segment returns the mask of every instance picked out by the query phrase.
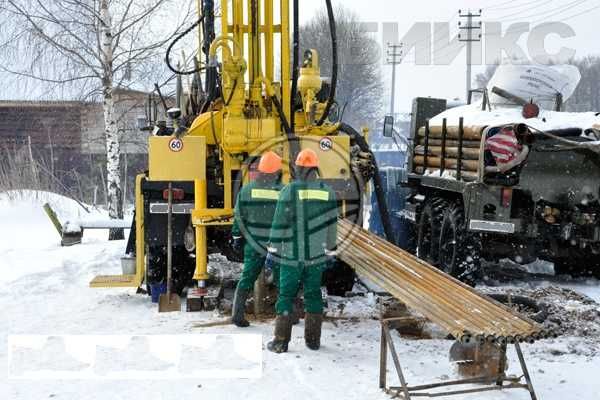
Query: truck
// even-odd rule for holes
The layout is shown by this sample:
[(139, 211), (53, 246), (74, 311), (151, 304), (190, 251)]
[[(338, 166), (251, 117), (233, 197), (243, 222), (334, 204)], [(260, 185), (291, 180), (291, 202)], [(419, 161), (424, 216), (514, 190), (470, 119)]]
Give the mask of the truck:
[[(417, 98), (413, 100), (412, 120), (405, 166), (394, 171), (380, 171), (395, 200), (390, 206), (390, 217), (406, 236), (396, 238), (397, 243), (416, 254), (420, 258), (465, 282), (473, 283), (481, 276), (483, 259), (493, 263), (505, 257), (523, 265), (538, 259), (554, 262), (555, 274), (588, 275), (600, 276), (600, 129), (598, 113), (571, 113), (542, 110), (529, 101), (509, 107), (491, 109), (485, 102), (449, 108), (446, 99)], [(389, 136), (393, 131), (389, 120), (383, 134)], [(501, 157), (514, 157), (507, 165)]]

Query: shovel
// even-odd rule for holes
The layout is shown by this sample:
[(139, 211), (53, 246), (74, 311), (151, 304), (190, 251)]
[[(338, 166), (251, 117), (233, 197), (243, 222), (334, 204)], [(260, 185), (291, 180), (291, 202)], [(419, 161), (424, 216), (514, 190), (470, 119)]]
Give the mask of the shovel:
[(170, 312), (181, 311), (181, 302), (179, 296), (175, 293), (171, 293), (172, 289), (172, 210), (172, 204), (173, 198), (172, 185), (169, 181), (168, 188), (168, 200), (167, 223), (167, 290), (166, 294), (161, 294), (159, 298), (159, 312)]

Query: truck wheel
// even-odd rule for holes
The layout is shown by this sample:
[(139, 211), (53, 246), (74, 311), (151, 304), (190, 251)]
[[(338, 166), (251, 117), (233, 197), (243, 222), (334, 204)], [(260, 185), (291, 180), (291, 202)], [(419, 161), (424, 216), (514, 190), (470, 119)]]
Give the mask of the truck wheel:
[(425, 204), (420, 216), (417, 228), (417, 246), (416, 253), (419, 258), (433, 265), (437, 265), (439, 252), (439, 240), (440, 228), (443, 217), (443, 213), (449, 204), (444, 199), (438, 198), (434, 198)]
[(465, 220), (463, 207), (459, 204), (453, 204), (445, 211), (442, 222), (439, 243), (439, 259), (440, 269), (445, 272), (468, 284), (474, 284), (477, 274), (480, 270), (481, 262), (481, 243), (479, 237), (467, 231)]
[(554, 270), (555, 276), (568, 275), (573, 278), (592, 277), (600, 278), (600, 262), (594, 260), (595, 255), (590, 255), (589, 257), (581, 258), (574, 257), (569, 259), (558, 259), (554, 260)]

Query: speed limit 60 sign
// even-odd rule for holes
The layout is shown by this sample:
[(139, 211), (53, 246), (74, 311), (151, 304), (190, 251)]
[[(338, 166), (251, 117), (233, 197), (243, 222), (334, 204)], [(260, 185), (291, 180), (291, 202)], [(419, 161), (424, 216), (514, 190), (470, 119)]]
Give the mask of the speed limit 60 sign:
[(319, 148), (323, 151), (328, 151), (332, 149), (333, 147), (333, 141), (331, 138), (327, 137), (323, 137), (319, 142)]
[(180, 152), (183, 148), (184, 145), (182, 140), (178, 138), (172, 138), (169, 142), (168, 144), (170, 151), (175, 152)]

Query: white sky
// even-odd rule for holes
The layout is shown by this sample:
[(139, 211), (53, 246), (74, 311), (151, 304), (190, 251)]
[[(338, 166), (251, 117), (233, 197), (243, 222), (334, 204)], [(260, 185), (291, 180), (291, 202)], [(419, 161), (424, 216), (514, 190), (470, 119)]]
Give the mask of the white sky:
[[(450, 33), (452, 38), (458, 31), (458, 9), (471, 9), (475, 10), (483, 9), (483, 21), (506, 22), (506, 26), (516, 22), (529, 22), (534, 26), (542, 22), (563, 21), (571, 26), (575, 32), (575, 38), (562, 39), (555, 35), (549, 36), (546, 40), (546, 48), (550, 54), (563, 46), (576, 50), (576, 58), (592, 54), (600, 54), (600, 49), (596, 27), (600, 20), (600, 2), (596, 0), (458, 0), (419, 0), (415, 1), (387, 0), (334, 0), (334, 5), (341, 4), (352, 10), (365, 22), (375, 22), (380, 25), (376, 40), (382, 41), (381, 22), (398, 22), (400, 38), (406, 33), (415, 22), (439, 22), (450, 21)], [(450, 66), (429, 66), (415, 65), (409, 58), (397, 67), (396, 111), (410, 111), (411, 101), (414, 97), (421, 96), (452, 98), (465, 96), (466, 67), (466, 56), (464, 49)], [(301, 0), (301, 20), (307, 21), (319, 7), (325, 9), (325, 0)], [(386, 94), (388, 100), (391, 83), (391, 66), (383, 65), (383, 71), (387, 87)], [(481, 71), (484, 67), (473, 67), (473, 75)]]

